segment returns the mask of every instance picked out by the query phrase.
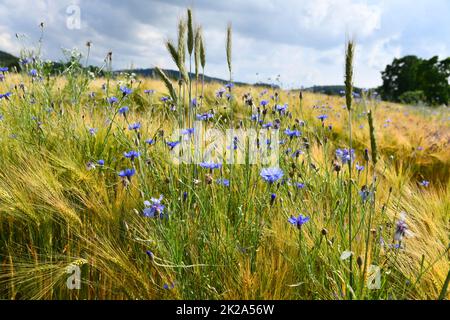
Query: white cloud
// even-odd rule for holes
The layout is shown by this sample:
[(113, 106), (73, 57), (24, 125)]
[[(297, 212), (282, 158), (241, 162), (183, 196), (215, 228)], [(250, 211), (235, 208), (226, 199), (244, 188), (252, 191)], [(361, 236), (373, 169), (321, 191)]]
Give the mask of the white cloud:
[[(61, 47), (84, 49), (87, 39), (92, 41), (91, 63), (101, 64), (107, 51), (113, 50), (113, 64), (115, 68), (134, 67), (150, 67), (157, 65), (168, 68), (175, 68), (164, 47), (164, 40), (176, 37), (176, 20), (185, 14), (185, 6), (193, 6), (196, 20), (203, 25), (207, 52), (207, 71), (209, 75), (227, 78), (225, 51), (225, 31), (228, 20), (233, 23), (233, 51), (234, 79), (244, 81), (266, 80), (280, 74), (283, 83), (287, 85), (337, 84), (342, 83), (344, 44), (346, 37), (355, 37), (357, 45), (355, 68), (356, 86), (373, 86), (381, 84), (380, 71), (395, 57), (404, 54), (415, 54), (427, 57), (438, 53), (442, 57), (450, 56), (450, 23), (446, 15), (450, 10), (450, 2), (443, 0), (435, 0), (432, 6), (429, 1), (419, 0), (412, 5), (407, 0), (321, 0), (311, 1), (287, 0), (283, 1), (251, 0), (208, 1), (204, 0), (127, 1), (115, 0), (106, 1), (72, 0), (53, 1), (5, 0), (0, 3), (0, 49), (17, 54), (20, 46), (13, 35), (17, 32), (26, 32), (35, 43), (39, 36), (38, 22), (45, 21), (44, 51), (46, 58), (61, 59)], [(67, 6), (77, 3), (81, 10), (81, 30), (70, 30), (66, 28)]]

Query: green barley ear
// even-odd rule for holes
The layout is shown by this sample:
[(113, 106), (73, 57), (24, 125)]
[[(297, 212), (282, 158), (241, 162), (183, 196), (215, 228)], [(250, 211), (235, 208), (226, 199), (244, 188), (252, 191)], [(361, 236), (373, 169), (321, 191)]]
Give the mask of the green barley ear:
[(189, 7), (187, 10), (187, 41), (188, 51), (189, 55), (192, 55), (194, 47), (194, 35), (193, 24), (192, 11)]
[(196, 79), (198, 79), (199, 75), (200, 56), (201, 38), (201, 27), (197, 27), (196, 29), (194, 41), (194, 57), (195, 71)]
[(177, 49), (171, 40), (169, 40), (166, 42), (166, 46), (175, 64), (178, 66), (179, 60), (178, 53)]
[(165, 73), (158, 67), (154, 67), (156, 72), (164, 83), (165, 83), (166, 88), (167, 88), (172, 99), (172, 101), (176, 102), (177, 100), (177, 96), (176, 91), (172, 83)]
[(232, 28), (231, 23), (229, 23), (227, 29), (227, 36), (226, 49), (228, 68), (231, 75), (232, 67)]
[(203, 70), (205, 68), (206, 62), (206, 56), (204, 42), (201, 28), (199, 32), (200, 36), (200, 46), (199, 50), (200, 58), (200, 62)]
[(346, 100), (347, 110), (351, 110), (352, 101), (353, 85), (353, 61), (354, 49), (354, 45), (353, 41), (349, 41), (347, 45), (346, 51), (345, 72), (345, 84), (346, 96)]
[(367, 115), (368, 115), (368, 120), (370, 133), (370, 137), (372, 156), (372, 161), (374, 165), (376, 165), (377, 159), (377, 147), (376, 142), (374, 125), (373, 120), (372, 111), (370, 110)]

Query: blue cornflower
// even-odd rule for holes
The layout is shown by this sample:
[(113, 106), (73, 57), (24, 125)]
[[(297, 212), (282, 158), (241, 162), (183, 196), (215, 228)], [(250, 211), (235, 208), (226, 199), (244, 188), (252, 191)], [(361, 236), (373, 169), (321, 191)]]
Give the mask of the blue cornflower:
[(138, 130), (141, 126), (140, 122), (138, 122), (136, 123), (130, 124), (129, 126), (129, 130)]
[(109, 104), (110, 103), (111, 105), (117, 102), (118, 100), (115, 96), (111, 96), (113, 97), (109, 97), (107, 100)]
[(228, 83), (224, 86), (229, 89), (230, 89), (235, 86), (234, 85), (234, 84), (230, 82), (231, 83)]
[(219, 88), (216, 92), (216, 97), (218, 98), (222, 98), (224, 93), (226, 92), (225, 88)]
[(268, 105), (269, 101), (267, 100), (262, 100), (260, 103), (261, 106), (264, 107)]
[(303, 155), (303, 151), (299, 149), (295, 150), (292, 154), (293, 159), (294, 158), (298, 158), (302, 153)]
[(98, 130), (97, 128), (90, 128), (89, 130), (89, 134), (92, 136), (94, 136)]
[(273, 126), (272, 122), (268, 122), (268, 123), (262, 125), (262, 128), (269, 128)]
[(220, 178), (216, 180), (216, 183), (220, 185), (222, 185), (228, 187), (230, 185), (230, 181), (228, 179), (222, 178)]
[(124, 96), (128, 95), (132, 93), (132, 89), (125, 86), (120, 86), (120, 88), (119, 88), (121, 92), (122, 92)]
[(129, 110), (129, 107), (128, 106), (125, 106), (121, 107), (118, 111), (118, 113), (124, 115), (124, 117)]
[(329, 115), (324, 114), (323, 115), (319, 115), (317, 118), (321, 120), (322, 122), (329, 117), (327, 116)]
[(301, 134), (301, 132), (297, 130), (291, 130), (288, 128), (283, 132), (287, 135), (292, 139), (294, 137), (299, 137)]
[(155, 140), (153, 139), (148, 139), (144, 141), (146, 142), (145, 143), (149, 144), (150, 145), (154, 144), (155, 142)]
[(365, 186), (363, 186), (361, 190), (359, 192), (360, 197), (363, 202), (367, 201), (370, 198), (372, 198), (373, 193), (369, 191), (369, 189)]
[(348, 150), (350, 149), (337, 149), (336, 152), (336, 156), (340, 159), (342, 163), (346, 163), (350, 161), (351, 162), (354, 158), (354, 149)]
[(260, 173), (260, 176), (267, 182), (271, 184), (278, 180), (282, 178), (284, 174), (282, 170), (280, 168), (276, 167), (271, 167), (273, 168), (263, 168)]
[(196, 116), (197, 120), (207, 120), (213, 117), (214, 115), (211, 113), (205, 113), (201, 114), (197, 114)]
[(120, 171), (118, 175), (123, 178), (125, 178), (129, 180), (131, 180), (131, 178), (135, 173), (135, 169), (127, 169)]
[(197, 105), (197, 99), (195, 98), (193, 98), (191, 102), (192, 106), (196, 107)]
[(144, 90), (144, 93), (148, 94), (152, 94), (155, 93), (155, 90), (151, 89), (148, 89)]
[(146, 253), (150, 258), (152, 261), (154, 259), (154, 255), (152, 251), (148, 250), (147, 249)]
[(357, 171), (359, 172), (363, 171), (365, 167), (361, 165), (360, 166), (357, 162), (355, 166)]
[(220, 168), (223, 165), (220, 163), (206, 162), (202, 162), (198, 165), (201, 165), (199, 166), (206, 169), (210, 169), (211, 170)]
[(419, 183), (419, 184), (424, 187), (428, 187), (430, 183), (429, 181), (425, 180), (424, 180)]
[(299, 229), (301, 229), (302, 225), (309, 221), (310, 219), (309, 217), (305, 216), (304, 216), (300, 214), (298, 217), (291, 216), (288, 220), (288, 222), (295, 226)]
[(296, 182), (298, 183), (295, 183), (295, 186), (299, 189), (303, 189), (305, 186), (305, 184), (300, 182)]
[(181, 133), (184, 135), (190, 135), (194, 133), (194, 128), (189, 128), (181, 130)]
[(259, 119), (259, 115), (257, 114), (252, 114), (251, 119), (253, 121), (258, 121)]
[(6, 72), (10, 69), (8, 67), (0, 67), (0, 72)]
[(20, 60), (20, 63), (24, 65), (30, 64), (29, 63), (33, 60), (29, 58), (28, 58), (24, 58)]
[(167, 290), (172, 289), (175, 287), (175, 283), (172, 282), (169, 286), (169, 284), (165, 284), (164, 283), (163, 288)]
[(270, 205), (273, 205), (276, 199), (276, 194), (274, 193), (272, 193), (270, 197)]
[(276, 105), (276, 112), (277, 110), (280, 114), (286, 112), (288, 105), (286, 104), (282, 105)]
[(100, 166), (104, 166), (105, 162), (105, 161), (101, 159), (97, 161), (97, 164)]
[(175, 148), (180, 142), (181, 141), (172, 141), (170, 142), (171, 141), (165, 143), (170, 147), (171, 150)]
[(140, 156), (140, 153), (137, 151), (132, 151), (134, 150), (127, 152), (124, 153), (124, 157), (128, 158), (132, 161), (136, 158)]
[(171, 99), (167, 96), (164, 96), (160, 98), (161, 103), (162, 102), (166, 102), (170, 100)]
[(146, 217), (151, 217), (151, 218), (159, 216), (161, 219), (163, 216), (163, 212), (165, 208), (165, 206), (161, 204), (163, 198), (162, 194), (158, 199), (152, 197), (150, 201), (144, 201), (144, 203), (145, 207), (143, 211), (143, 215)]
[(3, 97), (4, 98), (8, 99), (12, 94), (11, 92), (7, 92), (4, 94), (0, 94), (0, 101)]
[(35, 77), (39, 74), (38, 73), (36, 69), (32, 69), (29, 71), (29, 75), (33, 77)]
[(406, 222), (406, 216), (405, 212), (400, 213), (400, 217), (397, 222), (394, 236), (394, 240), (399, 242), (399, 244), (402, 240), (404, 236), (410, 236), (414, 235), (409, 230), (409, 228)]

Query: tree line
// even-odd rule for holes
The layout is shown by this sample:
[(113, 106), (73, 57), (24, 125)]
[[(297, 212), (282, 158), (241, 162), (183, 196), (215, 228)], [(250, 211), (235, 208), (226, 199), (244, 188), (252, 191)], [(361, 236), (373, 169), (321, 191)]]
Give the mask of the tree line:
[(450, 71), (450, 57), (442, 60), (435, 56), (429, 59), (423, 59), (413, 55), (409, 55), (398, 59), (394, 59), (392, 63), (386, 66), (385, 70), (381, 73), (383, 82), (382, 86), (377, 89), (384, 100), (413, 104), (424, 103), (430, 105), (448, 105), (450, 94), (450, 87), (449, 83)]

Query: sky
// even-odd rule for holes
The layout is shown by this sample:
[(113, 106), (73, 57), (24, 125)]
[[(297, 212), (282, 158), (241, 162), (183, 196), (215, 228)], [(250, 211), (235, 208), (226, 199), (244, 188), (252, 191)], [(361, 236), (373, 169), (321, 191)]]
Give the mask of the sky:
[(228, 77), (225, 46), (227, 24), (231, 22), (233, 29), (233, 79), (237, 81), (254, 82), (274, 82), (279, 74), (279, 84), (286, 88), (316, 85), (343, 84), (345, 40), (354, 39), (356, 43), (355, 62), (355, 85), (359, 87), (374, 87), (381, 84), (381, 71), (396, 57), (412, 54), (425, 58), (437, 55), (441, 58), (450, 56), (450, 0), (366, 0), (270, 0), (170, 0), (164, 1), (150, 0), (77, 0), (0, 0), (0, 49), (19, 56), (22, 49), (37, 46), (41, 31), (38, 24), (44, 22), (42, 49), (42, 58), (60, 61), (64, 57), (62, 49), (77, 49), (86, 54), (86, 42), (91, 40), (90, 64), (101, 65), (107, 52), (113, 51), (113, 69), (158, 67), (176, 69), (164, 46), (165, 41), (176, 38), (177, 19), (185, 18), (187, 6), (193, 8), (195, 23), (203, 27), (206, 50), (206, 75), (224, 78)]

